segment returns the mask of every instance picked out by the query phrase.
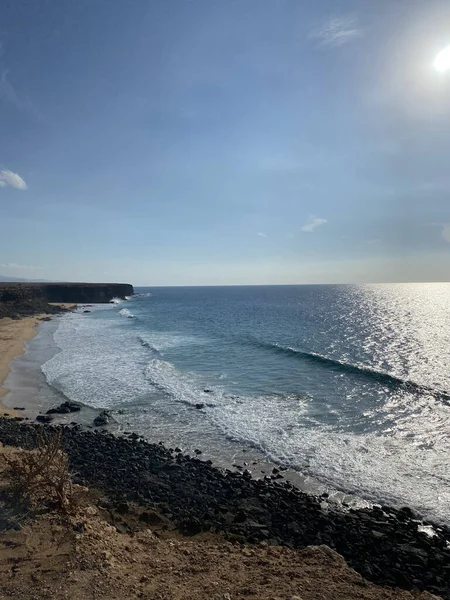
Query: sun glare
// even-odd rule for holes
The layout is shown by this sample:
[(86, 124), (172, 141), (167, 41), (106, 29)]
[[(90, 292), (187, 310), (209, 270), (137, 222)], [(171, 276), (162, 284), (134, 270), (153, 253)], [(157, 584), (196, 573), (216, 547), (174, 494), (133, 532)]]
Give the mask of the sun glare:
[(450, 70), (450, 46), (447, 46), (442, 50), (438, 53), (433, 63), (435, 69), (440, 72), (445, 72)]

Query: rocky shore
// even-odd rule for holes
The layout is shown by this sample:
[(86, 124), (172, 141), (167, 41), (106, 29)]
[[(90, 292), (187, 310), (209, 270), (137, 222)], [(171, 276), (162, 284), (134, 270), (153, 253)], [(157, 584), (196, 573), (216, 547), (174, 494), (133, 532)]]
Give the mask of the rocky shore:
[(129, 284), (95, 284), (73, 283), (9, 283), (1, 282), (0, 287), (0, 318), (5, 317), (19, 318), (23, 316), (30, 316), (38, 314), (56, 314), (64, 310), (61, 306), (55, 307), (51, 303), (67, 303), (71, 304), (78, 303), (108, 303), (115, 297), (123, 298), (134, 294), (133, 286)]
[[(154, 509), (165, 518), (173, 522), (182, 534), (189, 536), (204, 532), (217, 532), (233, 542), (257, 543), (263, 541), (270, 545), (294, 548), (325, 544), (342, 555), (350, 566), (367, 579), (381, 585), (428, 591), (450, 600), (450, 529), (435, 527), (433, 537), (418, 530), (420, 519), (408, 508), (396, 509), (384, 506), (360, 510), (345, 510), (328, 503), (325, 495), (318, 498), (305, 494), (283, 479), (282, 473), (276, 472), (264, 480), (254, 480), (250, 472), (220, 471), (207, 461), (185, 455), (178, 449), (147, 443), (135, 434), (119, 437), (100, 430), (85, 431), (78, 426), (64, 426), (62, 440), (77, 482), (97, 489), (107, 494), (116, 512), (123, 515), (123, 527), (131, 502), (146, 508), (140, 518), (150, 524), (155, 517)], [(20, 419), (0, 419), (0, 443), (31, 448), (35, 445), (37, 428), (43, 427), (50, 430), (55, 426), (24, 422)]]

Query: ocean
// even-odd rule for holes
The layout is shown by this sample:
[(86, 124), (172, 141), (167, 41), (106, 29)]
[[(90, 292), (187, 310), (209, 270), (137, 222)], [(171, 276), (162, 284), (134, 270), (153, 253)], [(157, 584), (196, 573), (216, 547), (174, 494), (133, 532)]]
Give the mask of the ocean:
[(221, 466), (229, 466), (239, 458), (261, 456), (295, 471), (322, 490), (337, 491), (373, 502), (410, 506), (432, 521), (450, 523), (450, 283), (420, 284), (136, 288), (136, 295), (127, 301), (84, 308), (60, 318), (50, 331), (57, 348), (47, 352), (41, 370), (53, 392), (95, 408), (109, 408), (120, 427), (189, 451), (199, 448)]

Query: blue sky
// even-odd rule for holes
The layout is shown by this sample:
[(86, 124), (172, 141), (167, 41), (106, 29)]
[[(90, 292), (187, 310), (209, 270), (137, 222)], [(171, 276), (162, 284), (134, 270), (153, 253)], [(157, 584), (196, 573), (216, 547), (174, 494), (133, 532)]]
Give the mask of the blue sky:
[(137, 285), (239, 284), (449, 280), (450, 276), (450, 72), (440, 74), (432, 67), (436, 54), (450, 43), (450, 4), (445, 0), (317, 0), (17, 0), (3, 5), (0, 18), (0, 274), (19, 277), (87, 281), (128, 281)]

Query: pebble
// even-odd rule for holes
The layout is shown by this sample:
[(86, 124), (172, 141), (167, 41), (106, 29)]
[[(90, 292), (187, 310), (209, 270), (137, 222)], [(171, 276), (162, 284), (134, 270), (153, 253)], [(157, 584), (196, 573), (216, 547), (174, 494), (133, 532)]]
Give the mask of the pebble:
[[(417, 513), (408, 509), (397, 510), (389, 507), (347, 511), (335, 509), (331, 503), (325, 512), (320, 505), (326, 497), (315, 498), (280, 480), (273, 481), (270, 476), (263, 480), (253, 479), (250, 472), (220, 471), (209, 462), (189, 457), (180, 451), (175, 455), (162, 445), (148, 443), (141, 439), (99, 433), (95, 430), (78, 429), (62, 426), (62, 443), (68, 455), (76, 483), (94, 486), (105, 494), (114, 507), (120, 507), (132, 502), (170, 517), (186, 536), (195, 535), (203, 531), (222, 531), (231, 543), (237, 544), (269, 542), (268, 552), (279, 552), (278, 543), (291, 548), (325, 545), (330, 553), (342, 555), (350, 566), (366, 578), (381, 585), (423, 589), (450, 600), (450, 549), (450, 531), (446, 526), (436, 530), (435, 537), (426, 538), (417, 531)], [(55, 426), (0, 419), (0, 442), (31, 448), (37, 439), (37, 430), (44, 428), (54, 432)], [(246, 554), (251, 555), (251, 548), (246, 548)]]

